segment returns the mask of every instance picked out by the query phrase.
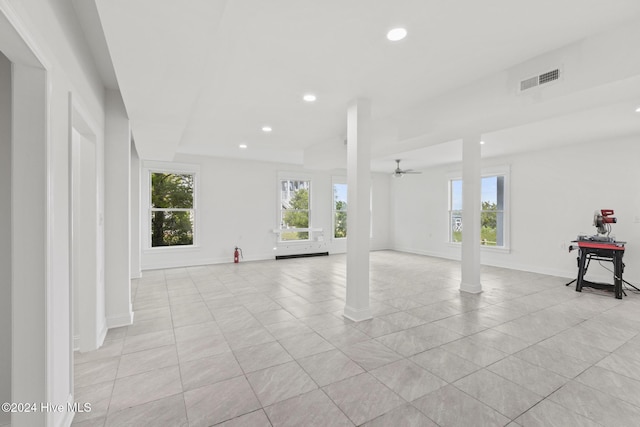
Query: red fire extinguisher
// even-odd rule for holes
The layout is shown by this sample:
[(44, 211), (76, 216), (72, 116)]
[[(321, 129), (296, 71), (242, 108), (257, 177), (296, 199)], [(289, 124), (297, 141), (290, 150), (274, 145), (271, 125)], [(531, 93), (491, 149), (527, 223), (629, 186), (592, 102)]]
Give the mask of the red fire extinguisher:
[(239, 260), (242, 256), (243, 259), (242, 250), (242, 249), (238, 247), (235, 247), (234, 254), (234, 263), (239, 263)]

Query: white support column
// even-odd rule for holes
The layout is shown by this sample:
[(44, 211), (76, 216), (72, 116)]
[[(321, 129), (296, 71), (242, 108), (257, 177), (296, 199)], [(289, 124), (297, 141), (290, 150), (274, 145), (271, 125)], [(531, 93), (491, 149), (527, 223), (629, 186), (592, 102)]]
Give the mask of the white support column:
[(351, 320), (360, 321), (372, 318), (369, 303), (369, 257), (370, 235), (370, 198), (371, 176), (370, 172), (371, 132), (371, 104), (369, 100), (358, 99), (353, 101), (348, 105), (347, 118), (347, 175), (348, 193), (347, 228), (348, 232), (347, 245), (347, 270), (346, 301), (344, 316)]
[(483, 291), (480, 280), (480, 219), (481, 197), (481, 135), (472, 135), (463, 137), (463, 208), (462, 253), (462, 278), (460, 286), (460, 291), (471, 293), (479, 293)]
[(130, 226), (131, 204), (130, 198), (131, 184), (131, 135), (129, 122), (120, 92), (107, 89), (105, 103), (106, 110), (105, 119), (105, 266), (105, 284), (107, 328), (129, 325), (133, 322), (133, 314), (131, 301), (130, 256), (131, 241), (130, 236)]

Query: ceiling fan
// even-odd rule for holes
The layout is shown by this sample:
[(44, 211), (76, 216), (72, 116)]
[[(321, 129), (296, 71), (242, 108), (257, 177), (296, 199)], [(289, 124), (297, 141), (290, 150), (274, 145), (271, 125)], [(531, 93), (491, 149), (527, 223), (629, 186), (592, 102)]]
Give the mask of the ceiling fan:
[(401, 178), (405, 174), (418, 174), (422, 173), (418, 171), (414, 171), (413, 169), (406, 169), (404, 170), (400, 168), (400, 159), (395, 159), (397, 166), (395, 170), (392, 174), (393, 176), (397, 178)]

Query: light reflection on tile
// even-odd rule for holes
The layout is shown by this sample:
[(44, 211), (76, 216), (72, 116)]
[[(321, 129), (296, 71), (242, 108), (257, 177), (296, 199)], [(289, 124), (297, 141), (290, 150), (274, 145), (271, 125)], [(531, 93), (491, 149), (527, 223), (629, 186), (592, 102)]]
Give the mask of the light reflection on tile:
[(314, 380), (320, 387), (360, 374), (364, 372), (362, 368), (338, 350), (329, 351), (300, 359), (297, 361), (302, 367)]
[(401, 360), (371, 371), (371, 374), (407, 401), (412, 401), (447, 384), (446, 382), (425, 370), (419, 366), (407, 360)]
[(581, 384), (574, 380), (568, 383), (549, 397), (550, 400), (578, 414), (593, 420), (603, 425), (609, 426), (629, 426), (636, 425), (640, 417), (640, 408), (634, 406), (613, 397), (596, 389)]
[(317, 388), (315, 382), (300, 367), (296, 362), (290, 362), (285, 364), (276, 366), (259, 371), (247, 374), (246, 376), (261, 403), (265, 407), (277, 402), (308, 392)]
[(455, 427), (482, 426), (505, 426), (509, 421), (509, 419), (490, 407), (457, 389), (455, 386), (448, 385), (433, 392), (413, 402), (413, 405), (428, 417), (440, 426)]
[(453, 383), (456, 387), (486, 404), (495, 409), (502, 414), (512, 419), (520, 415), (540, 401), (543, 397), (532, 392), (487, 370), (481, 370)]
[(404, 400), (387, 388), (367, 372), (359, 375), (325, 387), (324, 390), (328, 395), (357, 426), (379, 416), (403, 404)]
[(559, 388), (566, 383), (568, 379), (545, 369), (528, 363), (521, 359), (514, 357), (509, 357), (489, 366), (487, 369), (541, 396), (547, 396)]
[(162, 398), (177, 394), (183, 392), (178, 366), (174, 366), (117, 379), (114, 386), (111, 402), (109, 408), (110, 415), (123, 409), (142, 404)]
[(190, 427), (203, 427), (213, 425), (259, 409), (260, 405), (248, 382), (244, 377), (237, 377), (232, 379), (195, 389), (184, 393), (184, 398)]
[(189, 390), (235, 377), (244, 374), (232, 352), (229, 352), (218, 355), (181, 363), (180, 366), (181, 375), (184, 391)]
[[(578, 293), (565, 285), (567, 279), (482, 265), (483, 294), (469, 295), (459, 292), (460, 264), (456, 261), (385, 251), (371, 252), (371, 320), (354, 323), (344, 318), (346, 268), (343, 255), (306, 259), (224, 264), (143, 272), (145, 277), (131, 281), (136, 318), (133, 325), (110, 330), (103, 347), (95, 352), (75, 354), (76, 398), (93, 400), (95, 412), (77, 415), (74, 425), (119, 425), (152, 423), (190, 427), (220, 423), (227, 427), (299, 424), (349, 425), (364, 422), (367, 427), (383, 425), (460, 426), (478, 425), (555, 426), (635, 425), (640, 413), (640, 298), (633, 293), (620, 300), (596, 294)], [(164, 402), (175, 412), (154, 407)]]
[(342, 351), (355, 362), (366, 370), (370, 370), (393, 362), (401, 359), (401, 356), (382, 344), (373, 340), (358, 343), (344, 348)]
[(521, 416), (515, 420), (520, 425), (530, 427), (601, 427), (601, 425), (581, 415), (575, 413), (549, 400), (544, 400)]
[(188, 427), (188, 422), (185, 407), (184, 400), (181, 394), (173, 396), (122, 410), (122, 411), (111, 414), (107, 417), (105, 427), (118, 427), (126, 425), (145, 427), (165, 426)]
[(230, 420), (217, 425), (216, 427), (271, 427), (272, 425), (269, 421), (266, 415), (262, 409), (246, 414)]
[(472, 373), (482, 368), (472, 362), (440, 348), (436, 348), (416, 355), (410, 358), (413, 362), (419, 365), (443, 379), (451, 383)]
[(385, 427), (392, 426), (415, 427), (438, 427), (435, 423), (410, 404), (406, 404), (391, 411), (364, 424), (363, 427)]
[(296, 427), (300, 426), (311, 427), (323, 427), (327, 426), (338, 427), (349, 427), (353, 425), (343, 413), (325, 394), (322, 390), (317, 390), (280, 402), (266, 408), (265, 410), (274, 427)]

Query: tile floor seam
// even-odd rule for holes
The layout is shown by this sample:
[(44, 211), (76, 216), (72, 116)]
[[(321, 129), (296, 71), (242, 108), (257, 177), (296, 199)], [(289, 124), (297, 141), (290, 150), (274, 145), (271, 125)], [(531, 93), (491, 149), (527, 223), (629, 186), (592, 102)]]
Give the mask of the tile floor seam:
[[(554, 403), (573, 413), (589, 419), (593, 421), (598, 424), (603, 424), (599, 422), (599, 421), (588, 416), (587, 415), (576, 412), (573, 408), (570, 408), (559, 402), (552, 400), (550, 400)], [(594, 389), (594, 388), (584, 384), (580, 383), (583, 386), (591, 389), (598, 392), (601, 390)], [(573, 379), (569, 382), (575, 382), (575, 379)], [(562, 387), (555, 391), (556, 392), (562, 388)], [(607, 396), (609, 396), (608, 393)]]
[[(578, 380), (578, 377), (588, 370), (597, 366), (594, 364), (573, 379), (578, 382), (582, 385), (593, 389), (603, 393), (614, 399), (625, 402), (625, 403), (634, 407), (640, 410), (640, 404), (635, 404), (624, 399), (614, 395), (602, 390), (596, 389), (592, 386)], [(606, 368), (602, 367), (601, 368), (610, 372), (614, 374), (617, 374), (638, 382), (640, 383), (640, 381), (636, 379), (628, 377), (618, 372), (612, 371)]]
[[(452, 330), (449, 326), (458, 325), (458, 322), (451, 324), (443, 323), (443, 328), (454, 333), (461, 334), (455, 329), (459, 329), (463, 331), (460, 338), (413, 355), (407, 356), (400, 355), (400, 359), (392, 362), (386, 362), (374, 369), (377, 369), (403, 360), (414, 364), (411, 358), (434, 349), (439, 349), (448, 352), (443, 346), (447, 344), (462, 340), (462, 339), (471, 337), (480, 331), (472, 333), (465, 333), (463, 325), (465, 321), (463, 319), (465, 314), (471, 314), (470, 318), (477, 315), (482, 314), (481, 310), (486, 308), (486, 313), (491, 313), (491, 307), (498, 307), (508, 309), (508, 301), (512, 300), (525, 302), (530, 301), (535, 303), (529, 307), (536, 307), (532, 310), (528, 309), (520, 316), (496, 323), (489, 316), (486, 323), (494, 326), (488, 327), (481, 323), (484, 328), (483, 331), (493, 330), (504, 335), (504, 332), (493, 329), (499, 326), (527, 316), (534, 315), (540, 316), (540, 313), (547, 309), (556, 307), (566, 303), (570, 303), (573, 299), (578, 305), (582, 302), (584, 307), (592, 307), (597, 304), (586, 298), (593, 296), (586, 293), (579, 296), (574, 296), (570, 298), (560, 298), (557, 300), (551, 300), (543, 304), (544, 299), (549, 299), (549, 296), (561, 293), (560, 290), (555, 288), (555, 284), (547, 283), (543, 280), (548, 276), (541, 276), (536, 280), (545, 285), (534, 293), (522, 293), (522, 295), (517, 295), (518, 291), (512, 296), (508, 293), (503, 294), (509, 298), (500, 298), (492, 300), (485, 300), (483, 305), (470, 309), (464, 303), (454, 312), (444, 317), (432, 320), (424, 319), (419, 316), (415, 316), (426, 322), (425, 325), (434, 323), (446, 319), (452, 318), (458, 316), (462, 329), (457, 326)], [(235, 298), (239, 298), (242, 302), (238, 305), (248, 312), (253, 320), (254, 320), (264, 328), (265, 326), (262, 322), (258, 321), (256, 315), (257, 314), (265, 311), (258, 311), (261, 307), (253, 308), (250, 301), (253, 295), (258, 300), (262, 297), (267, 296), (264, 300), (267, 305), (273, 302), (281, 307), (286, 312), (292, 315), (297, 322), (306, 317), (315, 316), (315, 314), (305, 316), (300, 310), (295, 310), (289, 311), (286, 307), (282, 306), (273, 298), (269, 297), (267, 293), (271, 293), (270, 289), (275, 289), (275, 287), (252, 285), (251, 280), (257, 279), (263, 282), (271, 282), (275, 283), (277, 281), (265, 280), (261, 280), (258, 276), (246, 275), (240, 276), (242, 283), (248, 287), (255, 286), (255, 293), (250, 289), (245, 288), (235, 292), (231, 292), (233, 283), (240, 283), (227, 280), (233, 277), (237, 272), (232, 273), (227, 270), (222, 269), (207, 268), (207, 275), (213, 278), (220, 283), (228, 292), (233, 294)], [(588, 327), (585, 323), (592, 319), (596, 319), (600, 316), (605, 313), (613, 317), (618, 316), (621, 311), (616, 309), (622, 305), (616, 302), (616, 304), (612, 305), (608, 303), (606, 308), (602, 310), (595, 309), (580, 316), (578, 321), (574, 324), (574, 320), (563, 321), (561, 325), (560, 329), (553, 328), (552, 333), (545, 338), (532, 342), (526, 342), (527, 346), (515, 351), (506, 352), (504, 357), (491, 363), (486, 366), (481, 368), (493, 373), (504, 380), (517, 386), (522, 387), (504, 376), (488, 369), (492, 366), (507, 358), (512, 356), (526, 363), (531, 363), (527, 360), (519, 356), (520, 352), (531, 349), (544, 341), (569, 331), (574, 327), (581, 326)], [(306, 303), (313, 306), (313, 301), (328, 301), (328, 296), (321, 295), (325, 288), (336, 286), (330, 282), (321, 280), (316, 283), (320, 284), (321, 288), (314, 290), (315, 284), (309, 284), (305, 285), (294, 276), (285, 275), (288, 277), (294, 278), (296, 285), (293, 287), (278, 285), (280, 289), (286, 289), (286, 292), (290, 292), (299, 297), (304, 294), (310, 296), (311, 300)], [(203, 291), (199, 285), (206, 282), (201, 278), (206, 275), (198, 276), (194, 274), (199, 271), (195, 269), (184, 269), (184, 271), (176, 271), (177, 275), (171, 275), (171, 281), (177, 285), (172, 289), (186, 289), (194, 285), (200, 298), (199, 302), (204, 302)], [(630, 332), (636, 332), (627, 339), (620, 339), (622, 342), (610, 351), (605, 351), (600, 355), (598, 360), (592, 361), (584, 363), (584, 368), (571, 378), (566, 378), (568, 383), (574, 381), (579, 376), (599, 363), (606, 358), (616, 354), (619, 349), (627, 343), (632, 342), (633, 339), (639, 337), (640, 333), (630, 329)], [(174, 305), (183, 303), (183, 307), (188, 307), (189, 302), (182, 303), (182, 299), (180, 299), (180, 292), (175, 292), (173, 297), (170, 297), (166, 306), (169, 310), (171, 323), (172, 335), (177, 350), (176, 327), (174, 323)], [(382, 305), (389, 299), (398, 298), (404, 298), (421, 294), (411, 290), (415, 287), (409, 286), (412, 279), (408, 278), (403, 280), (398, 289), (400, 290), (399, 294), (394, 295), (388, 292), (386, 293), (392, 298), (383, 298), (379, 300)], [(328, 396), (326, 392), (302, 365), (298, 359), (293, 358), (290, 352), (280, 344), (281, 339), (276, 338), (274, 342), (284, 348), (285, 353), (295, 361), (297, 367), (309, 377), (317, 389), (323, 390), (324, 395), (328, 397), (335, 404), (332, 399)], [(333, 346), (340, 354), (348, 360), (355, 362), (342, 349), (356, 343), (345, 345), (338, 347), (318, 333), (325, 328), (319, 328), (316, 325), (311, 331)], [(119, 379), (117, 375), (120, 372), (122, 360), (124, 353), (124, 342), (127, 337), (132, 337), (137, 335), (129, 335), (128, 330), (122, 339), (122, 347), (119, 352), (118, 361), (118, 366), (116, 370), (116, 377), (113, 381), (114, 384)], [(141, 291), (144, 287), (144, 281), (134, 282), (133, 289), (134, 304), (138, 296), (143, 297), (147, 295), (147, 292), (143, 295)], [(542, 396), (542, 399), (511, 421), (515, 424), (515, 420), (527, 412), (546, 400), (552, 395), (564, 387), (564, 385), (556, 388), (546, 396)], [(180, 376), (180, 382), (182, 390), (181, 394), (184, 402), (184, 384), (182, 360), (178, 354), (178, 372)], [(331, 309), (332, 304), (327, 304), (322, 307), (322, 311), (317, 314), (322, 315), (328, 314), (338, 319), (337, 311)], [(451, 282), (449, 284), (441, 285), (434, 287), (428, 287), (426, 292), (441, 292), (447, 289), (452, 289)], [(447, 299), (427, 305), (422, 305), (413, 308), (422, 308), (431, 305), (440, 304), (447, 301), (454, 301), (455, 297), (451, 295), (446, 291), (445, 295)], [(413, 315), (408, 308), (403, 310), (395, 308), (392, 312), (387, 311), (386, 313), (373, 317), (377, 318), (394, 313), (406, 313), (409, 315)], [(392, 352), (397, 353), (390, 347), (377, 339), (391, 334), (387, 334), (377, 337), (369, 336), (369, 341), (374, 341), (386, 348)], [(244, 380), (248, 382), (247, 374), (239, 363), (236, 354), (233, 349), (230, 349), (234, 360), (240, 367)], [(108, 412), (111, 408), (115, 387), (112, 387), (109, 399), (109, 404), (105, 418), (105, 423), (108, 417), (112, 415)], [(162, 274), (165, 283), (158, 288), (163, 288), (165, 293), (169, 291), (166, 272), (163, 269)], [(420, 367), (448, 385), (454, 385), (428, 369)], [(216, 318), (213, 313), (212, 306), (205, 303), (206, 310), (216, 323)], [(622, 373), (604, 367), (605, 370), (623, 376), (632, 380), (636, 379)], [(565, 352), (563, 347), (563, 351), (553, 350), (563, 357), (571, 359), (573, 357)], [(222, 271), (222, 275), (228, 279), (220, 282), (218, 274), (213, 274), (212, 271)], [(376, 380), (392, 393), (397, 396), (399, 395), (392, 390), (389, 386), (376, 378)], [(481, 401), (469, 395), (455, 386), (454, 387), (462, 393), (483, 405), (486, 405)], [(221, 335), (227, 343), (227, 338), (232, 332), (228, 330), (226, 332), (221, 330)], [(498, 344), (497, 346), (482, 344), (494, 350), (502, 351)], [(191, 326), (207, 322), (205, 321), (196, 321), (193, 323), (184, 324), (184, 326)], [(414, 326), (410, 328), (399, 329), (397, 332), (403, 332), (412, 330), (420, 326)], [(162, 298), (159, 304), (153, 303), (150, 307), (158, 306), (159, 307), (165, 307)], [(334, 292), (335, 298), (345, 298), (340, 292)], [(607, 392), (599, 391), (610, 398), (616, 397)], [(185, 272), (190, 281), (191, 285), (188, 285), (184, 276)], [(533, 363), (532, 365), (541, 369), (547, 369), (544, 367)], [(454, 380), (458, 381), (472, 374), (468, 374)], [(518, 335), (506, 334), (508, 336), (518, 339)], [(620, 334), (615, 337), (625, 337), (624, 331)], [(373, 368), (368, 371), (365, 367), (364, 372), (368, 373), (373, 376), (370, 372)], [(507, 283), (509, 279), (502, 279), (502, 283)], [(624, 402), (637, 408), (632, 402)], [(575, 344), (581, 344), (580, 340), (576, 339)], [(257, 397), (254, 389), (251, 387), (252, 393)], [(303, 393), (289, 398), (300, 397)], [(506, 271), (505, 270), (496, 269), (495, 272)], [(156, 279), (149, 281), (155, 285)], [(139, 350), (130, 354), (134, 354), (145, 350)], [(398, 396), (403, 401), (407, 402), (402, 396)], [(557, 311), (551, 311), (555, 317)], [(308, 289), (312, 294), (305, 294)], [(294, 312), (299, 313), (300, 317), (296, 316)], [(260, 402), (261, 410), (265, 409)], [(419, 410), (413, 403), (411, 406)], [(500, 285), (498, 288), (502, 289), (504, 285)], [(634, 304), (632, 299), (628, 304)], [(323, 352), (310, 355), (310, 356), (324, 353)], [(605, 319), (601, 322), (612, 321)], [(314, 296), (314, 292), (321, 294)], [(401, 299), (397, 304), (402, 304)], [(346, 415), (341, 409), (341, 414)], [(301, 324), (307, 324), (303, 320)], [(325, 352), (335, 351), (333, 350), (327, 350)], [(469, 359), (462, 357), (465, 361)], [(582, 384), (585, 388), (589, 386)], [(235, 418), (242, 416), (238, 414)], [(429, 259), (428, 256), (422, 259)], [(179, 282), (184, 279), (186, 282)], [(609, 346), (612, 342), (606, 343)], [(326, 387), (334, 383), (323, 386)], [(291, 264), (294, 265), (303, 265), (301, 264)], [(549, 350), (553, 347), (548, 346)], [(391, 287), (387, 287), (386, 289), (391, 289)], [(398, 320), (404, 317), (402, 315)], [(120, 378), (129, 378), (127, 376)], [(429, 416), (423, 413), (427, 418)], [(542, 349), (548, 348), (543, 346)], [(300, 356), (303, 358), (308, 356)], [(186, 293), (184, 295), (191, 295)], [(190, 292), (188, 289), (186, 292)], [(464, 298), (462, 301), (466, 301)], [(480, 340), (483, 338), (477, 338)], [(481, 343), (481, 341), (475, 344)], [(626, 334), (629, 335), (628, 331)]]

